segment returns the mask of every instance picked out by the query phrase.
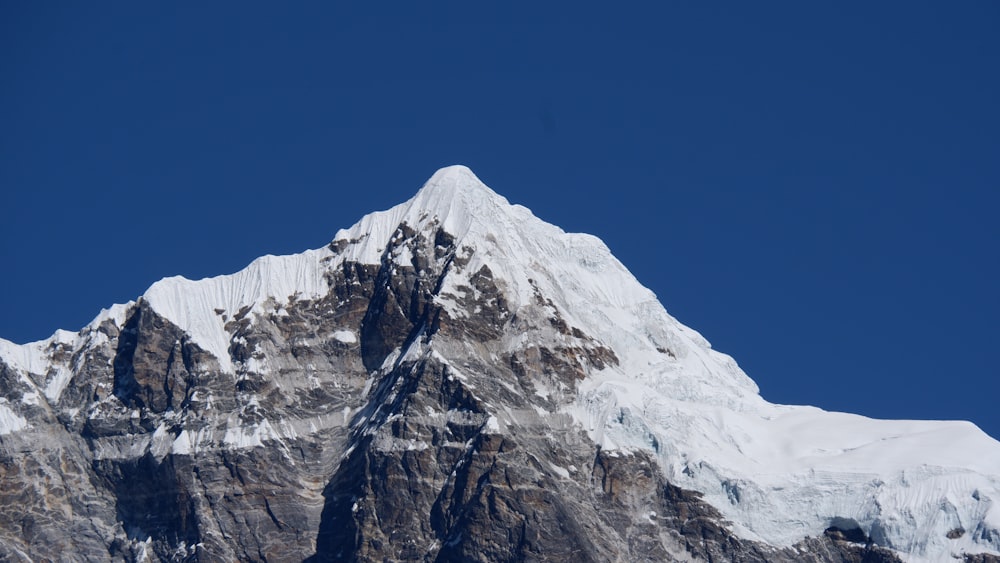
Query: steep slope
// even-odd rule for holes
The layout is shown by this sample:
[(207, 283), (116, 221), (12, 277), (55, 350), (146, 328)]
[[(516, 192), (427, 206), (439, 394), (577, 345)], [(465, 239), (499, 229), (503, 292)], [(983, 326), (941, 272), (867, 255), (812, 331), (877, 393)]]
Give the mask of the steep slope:
[(1000, 445), (969, 423), (882, 421), (812, 408), (768, 404), (732, 359), (714, 351), (700, 335), (674, 320), (594, 236), (565, 233), (489, 190), (466, 167), (442, 168), (408, 203), (367, 216), (323, 248), (292, 256), (259, 258), (238, 274), (196, 281), (173, 277), (154, 284), (139, 300), (104, 311), (79, 333), (59, 332), (46, 341), (19, 346), (0, 340), (0, 555), (37, 559), (74, 551), (113, 559), (210, 560), (609, 560), (858, 561), (989, 559), (1000, 552)]

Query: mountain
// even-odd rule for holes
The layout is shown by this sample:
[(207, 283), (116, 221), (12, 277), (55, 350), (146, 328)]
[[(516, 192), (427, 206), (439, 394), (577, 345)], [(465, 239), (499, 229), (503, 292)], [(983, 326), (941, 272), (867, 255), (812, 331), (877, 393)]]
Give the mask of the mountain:
[(717, 352), (698, 333), (676, 321), (595, 236), (565, 233), (491, 191), (465, 167), (438, 170), (412, 200), (367, 216), (322, 248), (290, 256), (260, 258), (236, 274), (194, 281), (178, 277), (161, 280), (135, 301), (106, 309), (79, 332), (58, 331), (48, 340), (22, 345), (0, 340), (0, 560), (325, 561), (1000, 561), (1000, 444), (967, 422), (882, 421), (809, 407), (769, 404), (732, 358)]

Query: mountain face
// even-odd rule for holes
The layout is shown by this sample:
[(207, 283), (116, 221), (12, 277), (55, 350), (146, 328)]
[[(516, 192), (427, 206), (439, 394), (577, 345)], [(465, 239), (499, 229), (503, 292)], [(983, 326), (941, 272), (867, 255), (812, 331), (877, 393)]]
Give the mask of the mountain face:
[(259, 258), (240, 273), (203, 280), (163, 279), (133, 303), (113, 306), (77, 333), (60, 331), (47, 340), (18, 346), (0, 339), (0, 560), (253, 561), (848, 561), (1000, 561), (1000, 444), (967, 422), (879, 421), (815, 408), (769, 404), (731, 358), (714, 351), (699, 334), (674, 320), (594, 236), (565, 233), (489, 190), (465, 167), (441, 169), (408, 203), (367, 216), (323, 248), (292, 256)]

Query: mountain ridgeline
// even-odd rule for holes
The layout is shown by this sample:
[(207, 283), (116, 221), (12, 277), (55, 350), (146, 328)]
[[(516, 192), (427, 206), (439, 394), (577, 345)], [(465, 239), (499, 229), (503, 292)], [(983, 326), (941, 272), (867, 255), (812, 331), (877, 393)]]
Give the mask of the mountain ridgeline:
[(0, 340), (0, 561), (689, 561), (790, 562), (1000, 561), (1000, 443), (964, 422), (882, 421), (812, 408), (769, 404), (731, 358), (715, 351), (698, 333), (674, 320), (594, 236), (566, 233), (491, 191), (465, 167), (442, 168), (405, 204), (366, 216), (322, 248), (290, 256), (260, 258), (236, 274), (200, 280), (164, 278), (135, 301), (106, 309), (79, 332), (58, 331), (48, 340), (22, 345)]

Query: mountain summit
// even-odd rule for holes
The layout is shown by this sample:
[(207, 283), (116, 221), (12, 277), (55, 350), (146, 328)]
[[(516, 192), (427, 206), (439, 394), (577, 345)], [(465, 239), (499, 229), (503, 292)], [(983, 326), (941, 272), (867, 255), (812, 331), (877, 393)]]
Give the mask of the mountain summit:
[(440, 169), (408, 203), (366, 216), (322, 248), (290, 256), (264, 256), (235, 274), (194, 281), (175, 276), (156, 283), (138, 300), (106, 309), (79, 332), (58, 331), (48, 340), (22, 345), (0, 342), (0, 560), (62, 559), (71, 553), (92, 560), (685, 561), (1000, 561), (1000, 444), (966, 422), (884, 421), (814, 408), (768, 404), (732, 358), (713, 350), (701, 335), (676, 321), (595, 236), (563, 232), (487, 188), (466, 166)]

